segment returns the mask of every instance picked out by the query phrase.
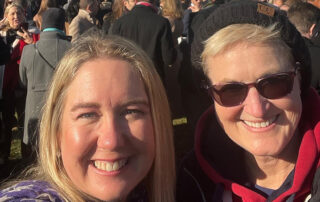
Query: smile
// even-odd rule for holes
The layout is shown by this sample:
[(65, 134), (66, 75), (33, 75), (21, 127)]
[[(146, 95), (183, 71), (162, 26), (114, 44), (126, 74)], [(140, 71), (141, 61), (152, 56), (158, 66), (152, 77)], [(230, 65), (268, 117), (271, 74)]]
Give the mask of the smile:
[(253, 122), (244, 120), (243, 122), (247, 125), (254, 128), (263, 128), (267, 127), (271, 124), (274, 123), (277, 117), (276, 115), (275, 117), (269, 120), (261, 122)]
[(125, 165), (126, 165), (128, 160), (127, 159), (123, 159), (121, 160), (112, 162), (104, 161), (94, 161), (94, 166), (99, 169), (102, 170), (110, 172), (114, 171), (118, 171), (119, 170)]

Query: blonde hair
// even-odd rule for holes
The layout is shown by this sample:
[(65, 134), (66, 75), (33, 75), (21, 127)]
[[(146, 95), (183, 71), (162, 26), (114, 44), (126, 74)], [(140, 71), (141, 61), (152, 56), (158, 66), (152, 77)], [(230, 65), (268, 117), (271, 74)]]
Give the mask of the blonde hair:
[(263, 27), (258, 25), (252, 24), (232, 24), (222, 29), (217, 32), (204, 42), (204, 50), (201, 55), (202, 65), (206, 74), (207, 72), (207, 62), (208, 58), (221, 54), (227, 51), (237, 44), (242, 43), (250, 45), (259, 44), (268, 44), (275, 47), (280, 48), (283, 52), (289, 59), (293, 61), (293, 57), (291, 53), (290, 49), (286, 44), (281, 38), (279, 29), (277, 29), (277, 24), (274, 24), (267, 27)]
[(133, 43), (122, 38), (114, 36), (108, 36), (104, 37), (96, 30), (89, 35), (81, 38), (80, 38), (61, 60), (54, 76), (49, 90), (40, 125), (39, 144), (39, 154), (38, 165), (33, 172), (38, 176), (44, 176), (42, 179), (50, 182), (65, 199), (67, 201), (74, 201), (81, 202), (89, 199), (96, 200), (79, 191), (68, 176), (63, 166), (59, 154), (59, 138), (57, 135), (60, 129), (65, 98), (68, 87), (74, 78), (77, 72), (83, 63), (98, 58), (116, 58), (129, 62), (140, 74), (143, 82), (149, 99), (155, 136), (155, 158), (152, 167), (145, 180), (149, 197), (149, 201), (160, 202), (169, 202), (174, 201), (175, 173), (175, 164), (173, 142), (173, 135), (168, 102), (163, 85), (151, 61), (144, 52)]
[[(14, 2), (10, 4), (5, 8), (4, 15), (6, 18), (8, 14), (10, 10), (10, 9), (14, 7), (18, 9), (21, 14), (23, 18), (23, 22), (25, 21), (24, 8), (19, 4)], [(10, 25), (8, 20), (6, 20), (5, 25), (1, 30), (6, 31), (10, 29)]]
[(167, 16), (172, 17), (177, 19), (182, 18), (183, 14), (183, 12), (180, 0), (160, 0), (163, 1), (162, 14), (163, 16)]

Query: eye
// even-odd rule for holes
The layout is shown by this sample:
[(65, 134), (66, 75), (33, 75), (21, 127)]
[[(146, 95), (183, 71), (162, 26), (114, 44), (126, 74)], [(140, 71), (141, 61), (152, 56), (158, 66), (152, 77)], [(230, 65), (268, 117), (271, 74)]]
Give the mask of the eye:
[(120, 116), (124, 118), (126, 120), (138, 120), (144, 118), (147, 112), (145, 112), (147, 111), (139, 108), (135, 108), (127, 109), (129, 108), (125, 109), (120, 113)]
[(121, 114), (122, 116), (131, 115), (136, 115), (141, 114), (142, 116), (145, 112), (139, 109), (125, 109)]
[(87, 112), (86, 113), (82, 113), (76, 117), (78, 118), (76, 119), (91, 119), (98, 118), (99, 115), (95, 112)]

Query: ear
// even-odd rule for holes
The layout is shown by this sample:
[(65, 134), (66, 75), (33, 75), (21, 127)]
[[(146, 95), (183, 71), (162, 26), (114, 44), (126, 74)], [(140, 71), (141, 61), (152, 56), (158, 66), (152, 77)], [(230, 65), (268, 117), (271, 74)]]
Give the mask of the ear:
[(123, 3), (123, 4), (126, 8), (128, 4), (128, 1), (126, 0), (124, 0)]
[(89, 14), (91, 11), (91, 5), (87, 5), (86, 10)]
[(308, 34), (310, 35), (310, 39), (311, 38), (313, 34), (313, 30), (314, 30), (316, 24), (312, 24), (312, 25), (309, 30)]

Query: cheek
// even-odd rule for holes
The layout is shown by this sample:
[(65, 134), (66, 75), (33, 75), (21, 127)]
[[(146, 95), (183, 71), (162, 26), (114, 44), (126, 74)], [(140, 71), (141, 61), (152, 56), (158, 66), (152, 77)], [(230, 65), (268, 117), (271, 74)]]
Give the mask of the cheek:
[(232, 124), (238, 121), (239, 121), (241, 112), (241, 106), (229, 107), (225, 107), (218, 105), (220, 104), (215, 103), (215, 110), (217, 118), (220, 123), (220, 125), (225, 126), (228, 124)]
[(75, 127), (71, 125), (67, 125), (69, 126), (63, 126), (65, 129), (61, 131), (61, 151), (63, 158), (64, 159), (70, 162), (76, 162), (79, 160), (84, 159), (88, 154), (89, 156), (90, 149), (92, 149), (92, 145), (93, 141), (91, 139), (88, 135), (90, 132), (80, 127)]
[(284, 98), (277, 100), (274, 101), (275, 106), (279, 109), (283, 110), (286, 115), (285, 119), (286, 118), (290, 125), (296, 127), (300, 119), (302, 112), (302, 103), (300, 95), (301, 93), (299, 83), (297, 79), (296, 79), (294, 84), (292, 92), (287, 96)]
[(154, 156), (155, 141), (153, 124), (152, 123), (151, 119), (148, 120), (139, 122), (134, 125), (135, 126), (130, 126), (131, 133), (134, 139), (138, 140), (138, 142), (137, 147), (145, 151), (141, 151), (151, 156)]

